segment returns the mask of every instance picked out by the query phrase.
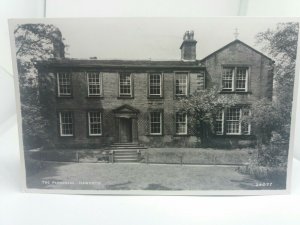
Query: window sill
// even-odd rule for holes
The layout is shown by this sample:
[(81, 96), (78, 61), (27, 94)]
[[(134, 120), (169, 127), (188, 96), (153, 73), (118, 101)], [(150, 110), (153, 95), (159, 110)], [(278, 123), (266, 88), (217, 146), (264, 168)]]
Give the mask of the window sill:
[(229, 91), (223, 90), (218, 93), (223, 94), (252, 94), (252, 92), (248, 91), (242, 92), (244, 91)]
[(255, 137), (255, 135), (251, 134), (215, 134), (215, 136), (220, 137)]
[(172, 136), (177, 137), (187, 137), (191, 135), (187, 134), (175, 134)]
[(148, 96), (148, 99), (151, 100), (159, 100), (163, 99), (163, 96)]
[(57, 99), (71, 99), (74, 97), (71, 95), (69, 96), (56, 96)]
[(87, 99), (102, 99), (105, 97), (101, 96), (86, 96)]
[(98, 135), (88, 135), (89, 138), (93, 138), (102, 137), (104, 135), (100, 134)]
[(117, 99), (133, 99), (135, 97), (131, 96), (118, 96)]
[(147, 136), (156, 137), (160, 137), (164, 135), (162, 134), (147, 134), (149, 135), (145, 135)]

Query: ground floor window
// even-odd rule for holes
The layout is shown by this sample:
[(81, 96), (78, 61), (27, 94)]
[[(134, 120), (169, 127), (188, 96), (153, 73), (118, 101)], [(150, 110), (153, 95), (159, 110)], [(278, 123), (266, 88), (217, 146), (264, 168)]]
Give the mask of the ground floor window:
[(222, 109), (218, 111), (216, 117), (216, 122), (215, 126), (216, 134), (218, 135), (222, 135), (224, 132), (224, 109), (223, 111)]
[(250, 115), (250, 111), (248, 108), (236, 107), (231, 107), (233, 108), (224, 109), (220, 109), (217, 113), (215, 120), (215, 133), (218, 135), (224, 135), (222, 134), (231, 135), (249, 135), (250, 133), (251, 126), (249, 122), (247, 122), (246, 118)]
[(187, 134), (187, 114), (185, 113), (181, 113), (177, 112), (176, 115), (176, 134)]
[(89, 135), (92, 136), (98, 136), (102, 135), (102, 127), (101, 112), (95, 111), (91, 112), (88, 112), (88, 119)]
[(73, 136), (73, 113), (71, 112), (60, 112), (59, 115), (59, 122), (60, 132), (60, 136)]
[(155, 135), (161, 135), (162, 133), (162, 113), (160, 112), (150, 112), (150, 134)]

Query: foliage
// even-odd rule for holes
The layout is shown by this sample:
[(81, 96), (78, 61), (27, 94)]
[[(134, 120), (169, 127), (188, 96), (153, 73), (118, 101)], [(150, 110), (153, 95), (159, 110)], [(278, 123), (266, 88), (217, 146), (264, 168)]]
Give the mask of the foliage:
[(42, 116), (39, 102), (38, 91), (37, 71), (34, 65), (36, 60), (42, 60), (57, 56), (58, 55), (64, 55), (64, 45), (62, 41), (61, 33), (58, 28), (53, 25), (41, 24), (22, 24), (17, 26), (14, 32), (15, 37), (16, 53), (19, 78), (19, 84), (21, 100), (21, 107), (23, 131), (23, 137), (25, 149), (35, 148), (40, 147), (42, 141), (46, 136), (45, 130), (43, 128), (47, 125)]
[[(261, 32), (256, 35), (257, 43), (266, 52), (275, 60), (274, 77), (273, 109), (278, 115), (270, 114), (270, 118), (266, 121), (270, 122), (270, 126), (274, 127), (276, 131), (280, 133), (288, 141), (292, 107), (294, 81), (297, 50), (298, 33), (299, 29), (299, 24), (290, 22), (291, 23), (279, 23), (274, 30), (269, 29), (265, 32)], [(272, 123), (277, 123), (277, 129)], [(267, 108), (271, 105), (267, 103), (266, 108)], [(277, 119), (281, 119), (278, 122)]]
[(254, 103), (251, 110), (252, 114), (250, 119), (256, 133), (258, 141), (258, 154), (257, 165), (261, 166), (276, 167), (281, 166), (287, 162), (287, 155), (284, 153), (287, 151), (287, 147), (274, 147), (283, 142), (288, 142), (290, 129), (292, 107), (295, 70), (299, 26), (298, 23), (278, 23), (275, 29), (269, 30), (256, 34), (257, 44), (275, 60), (274, 72), (273, 95), (273, 100), (262, 99)]
[(211, 88), (197, 92), (188, 98), (183, 98), (179, 100), (180, 107), (182, 111), (187, 113), (193, 121), (191, 121), (191, 124), (194, 124), (197, 134), (201, 139), (203, 144), (207, 144), (204, 142), (208, 141), (210, 133), (212, 133), (214, 129), (214, 119), (219, 110), (223, 108), (234, 106), (238, 101), (237, 95), (232, 95), (228, 96), (219, 94), (220, 90), (216, 87), (211, 87)]

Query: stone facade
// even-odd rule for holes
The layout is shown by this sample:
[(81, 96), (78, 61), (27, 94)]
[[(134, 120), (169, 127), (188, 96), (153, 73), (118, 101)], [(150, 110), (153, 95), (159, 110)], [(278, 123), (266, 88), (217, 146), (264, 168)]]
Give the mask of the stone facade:
[[(168, 146), (185, 147), (195, 147), (201, 145), (201, 140), (196, 135), (190, 123), (190, 118), (187, 118), (187, 134), (176, 134), (175, 117), (178, 107), (178, 99), (176, 95), (175, 73), (187, 73), (187, 91), (189, 95), (200, 89), (208, 88), (213, 85), (222, 86), (222, 67), (227, 66), (237, 67), (241, 66), (249, 68), (248, 85), (247, 91), (238, 93), (241, 103), (250, 105), (255, 101), (262, 98), (272, 98), (273, 76), (273, 64), (272, 60), (239, 40), (235, 40), (202, 60), (190, 60), (193, 53), (182, 53), (183, 58), (187, 55), (190, 58), (177, 61), (135, 61), (113, 60), (90, 60), (56, 59), (38, 62), (40, 99), (43, 114), (47, 121), (47, 132), (49, 136), (45, 143), (45, 147), (62, 149), (75, 148), (99, 148), (121, 141), (120, 134), (121, 121), (129, 120), (130, 142), (135, 142), (154, 147)], [(247, 146), (253, 144), (256, 139), (252, 132), (247, 135), (229, 135), (225, 134), (212, 136), (214, 146)], [(73, 120), (73, 136), (60, 136), (59, 113), (65, 111), (72, 112)], [(99, 72), (101, 79), (101, 96), (95, 97), (88, 96), (87, 72)], [(102, 133), (98, 136), (89, 136), (89, 123), (88, 114), (91, 110), (101, 112)], [(66, 97), (58, 96), (58, 86), (57, 73), (71, 73), (71, 95)], [(131, 74), (132, 96), (128, 97), (121, 97), (119, 88), (120, 74), (125, 72)], [(149, 95), (149, 74), (161, 74), (161, 96), (153, 98)], [(150, 119), (148, 115), (152, 112), (161, 112), (161, 135), (150, 135)], [(188, 46), (184, 46), (185, 40), (181, 49), (186, 47), (187, 51), (191, 50), (189, 41)], [(219, 94), (230, 95), (237, 92), (225, 92)]]

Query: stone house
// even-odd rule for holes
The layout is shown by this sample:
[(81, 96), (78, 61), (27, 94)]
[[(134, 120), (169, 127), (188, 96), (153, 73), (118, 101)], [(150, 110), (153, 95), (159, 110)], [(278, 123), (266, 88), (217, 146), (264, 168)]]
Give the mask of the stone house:
[(251, 124), (245, 123), (241, 120), (242, 116), (251, 113), (247, 107), (257, 100), (263, 98), (272, 98), (273, 78), (273, 62), (270, 58), (241, 41), (237, 39), (200, 60), (196, 59), (196, 42), (193, 32), (186, 32), (180, 47), (182, 59), (175, 61), (131, 60), (124, 60), (70, 59), (62, 57), (37, 62), (40, 103), (42, 107), (42, 112), (47, 121), (46, 133), (50, 135), (44, 146), (50, 148), (98, 148), (116, 143), (137, 143), (147, 146), (157, 147), (164, 146), (193, 147), (201, 145), (201, 139), (195, 135), (195, 131), (188, 115), (179, 112), (177, 100), (214, 85), (219, 87), (222, 95), (238, 94), (241, 102), (235, 107), (221, 110), (215, 119), (215, 130), (211, 137), (212, 145), (227, 146), (245, 146), (255, 143), (255, 135), (251, 128)]

